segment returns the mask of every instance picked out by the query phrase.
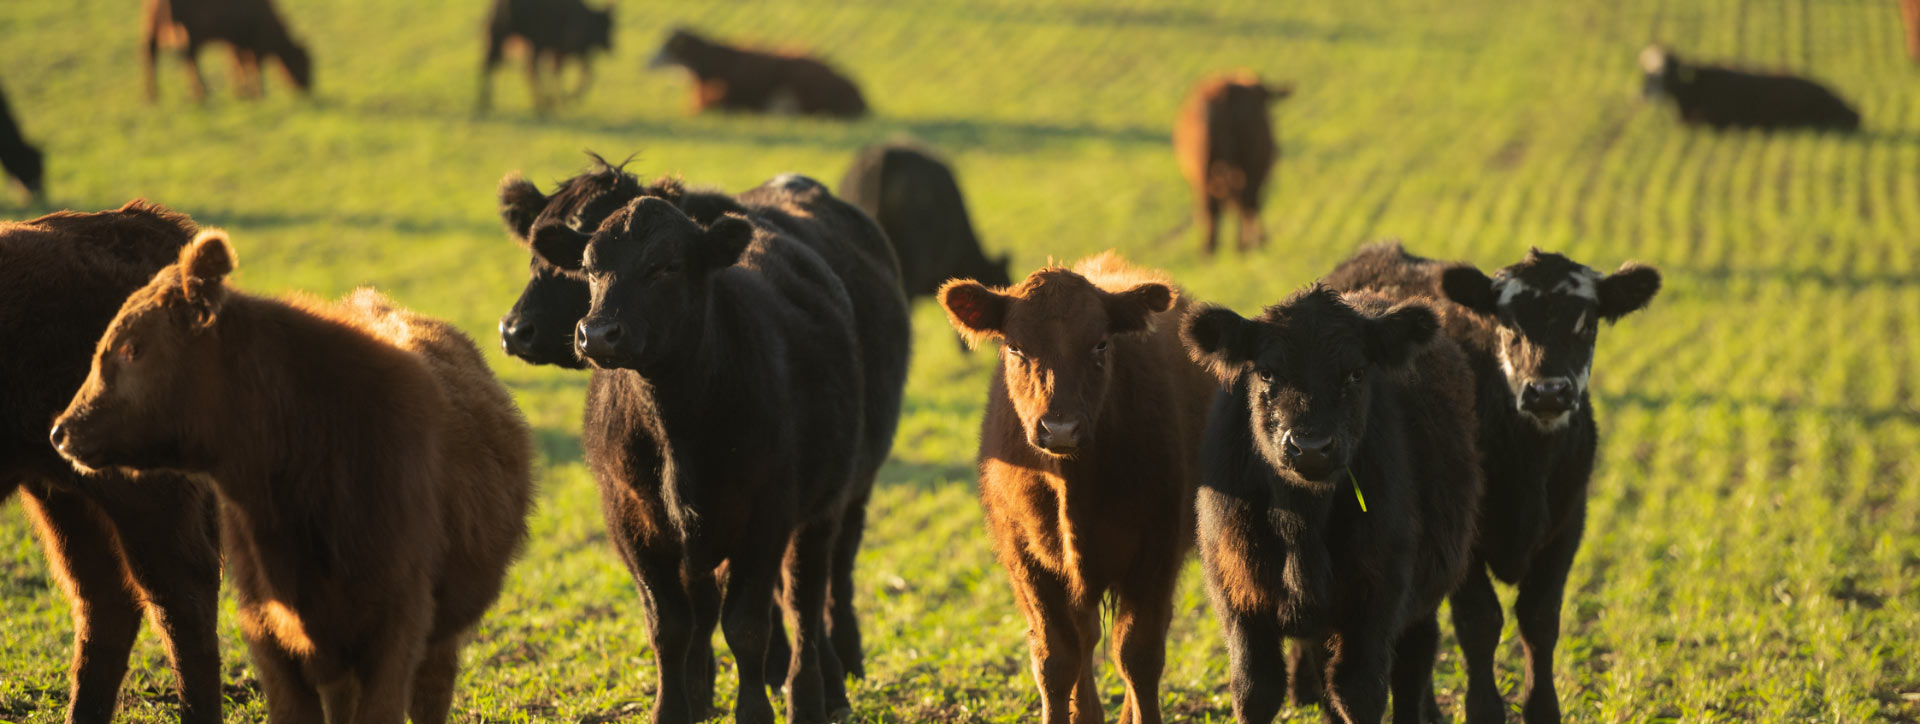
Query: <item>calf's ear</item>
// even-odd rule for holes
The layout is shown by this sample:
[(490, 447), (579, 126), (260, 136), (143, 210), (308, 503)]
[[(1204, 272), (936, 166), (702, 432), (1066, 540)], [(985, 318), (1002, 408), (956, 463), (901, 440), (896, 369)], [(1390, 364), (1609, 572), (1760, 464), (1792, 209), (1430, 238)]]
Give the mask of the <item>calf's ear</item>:
[(1436, 316), (1428, 307), (1416, 304), (1399, 305), (1382, 316), (1368, 320), (1363, 340), (1368, 358), (1375, 364), (1388, 369), (1400, 369), (1411, 363), (1416, 354), (1435, 338), (1440, 325)]
[(1156, 283), (1144, 283), (1122, 292), (1105, 294), (1105, 305), (1109, 320), (1109, 334), (1120, 334), (1151, 330), (1152, 315), (1165, 311), (1171, 307), (1176, 295), (1168, 285)]
[(1603, 318), (1612, 321), (1644, 307), (1657, 293), (1661, 286), (1661, 277), (1656, 268), (1629, 262), (1601, 280), (1598, 286), (1600, 301), (1599, 312)]
[(225, 232), (217, 229), (202, 230), (182, 251), (179, 262), (182, 289), (185, 299), (196, 310), (198, 322), (203, 326), (211, 323), (224, 299), (226, 292), (224, 280), (235, 268), (235, 256)]
[(532, 252), (548, 263), (560, 268), (571, 270), (580, 268), (589, 237), (563, 227), (548, 226), (528, 242)]
[(717, 269), (735, 265), (753, 239), (754, 228), (751, 222), (738, 214), (729, 213), (716, 220), (706, 231), (705, 243), (701, 247), (701, 262), (709, 268)]
[(1190, 357), (1223, 382), (1231, 384), (1258, 354), (1255, 324), (1229, 309), (1210, 305), (1199, 308), (1188, 314), (1182, 323), (1181, 337)]
[(531, 225), (547, 204), (547, 199), (534, 184), (516, 172), (509, 174), (502, 179), (499, 186), (500, 214), (509, 232), (520, 242), (527, 243)]
[(1463, 264), (1456, 264), (1444, 268), (1439, 279), (1439, 291), (1441, 296), (1482, 314), (1493, 315), (1497, 313), (1497, 300), (1491, 279), (1474, 266)]
[(1000, 337), (1010, 303), (1009, 298), (971, 279), (954, 279), (945, 283), (937, 292), (937, 299), (946, 312), (951, 325), (959, 332), (970, 348), (976, 348), (984, 339)]

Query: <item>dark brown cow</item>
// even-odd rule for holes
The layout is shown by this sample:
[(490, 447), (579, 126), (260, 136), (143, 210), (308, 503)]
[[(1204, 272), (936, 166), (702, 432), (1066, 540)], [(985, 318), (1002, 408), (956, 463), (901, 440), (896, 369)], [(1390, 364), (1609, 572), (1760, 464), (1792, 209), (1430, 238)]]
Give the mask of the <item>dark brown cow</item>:
[(1240, 215), (1239, 248), (1246, 250), (1259, 247), (1264, 240), (1259, 217), (1265, 183), (1278, 156), (1268, 106), (1291, 95), (1292, 86), (1266, 86), (1251, 71), (1241, 71), (1202, 80), (1183, 105), (1174, 128), (1173, 140), (1180, 167), (1197, 199), (1196, 219), (1202, 228), (1204, 252), (1212, 255), (1216, 247), (1216, 228), (1223, 205), (1232, 205)]
[(5, 94), (0, 92), (0, 167), (9, 175), (19, 180), (32, 196), (39, 198), (43, 193), (44, 158), (41, 151), (26, 141), (12, 113)]
[(1157, 695), (1176, 579), (1191, 544), (1200, 439), (1215, 381), (1187, 358), (1178, 337), (1179, 320), (1187, 306), (1164, 276), (1127, 267), (1111, 253), (1066, 268), (1041, 268), (1013, 288), (998, 292), (971, 280), (954, 280), (938, 293), (953, 326), (971, 340), (1001, 339), (1001, 358), (992, 379), (981, 432), (980, 485), (990, 533), (1026, 619), (1034, 673), (1041, 692), (1043, 719), (1050, 724), (1102, 722), (1093, 651), (1101, 636), (1101, 603), (1112, 596), (1112, 652), (1126, 691), (1120, 722), (1156, 724), (1162, 720)]
[(850, 118), (864, 116), (869, 108), (855, 83), (821, 61), (801, 55), (741, 49), (710, 41), (684, 29), (675, 29), (650, 62), (650, 68), (677, 65), (686, 68), (695, 78), (693, 104), (696, 112), (712, 109), (736, 111), (817, 115)]
[(1704, 125), (1719, 131), (1734, 128), (1774, 129), (1805, 128), (1851, 132), (1860, 129), (1861, 115), (1826, 86), (1803, 77), (1785, 74), (1756, 72), (1720, 66), (1686, 62), (1673, 52), (1655, 44), (1643, 50), (1640, 61), (1644, 74), (1643, 93), (1645, 97), (1670, 96), (1681, 120), (1688, 125)]
[(1011, 285), (1006, 253), (988, 260), (972, 227), (957, 180), (946, 164), (926, 150), (910, 144), (890, 143), (873, 145), (863, 150), (843, 177), (839, 195), (871, 215), (883, 228), (899, 259), (905, 291), (910, 299), (933, 296), (944, 282), (956, 278), (971, 278), (990, 286)]
[(124, 299), (175, 258), (197, 229), (185, 216), (136, 200), (115, 211), (92, 213), (59, 212), (21, 223), (0, 222), (0, 357), (0, 501), (17, 489), (38, 530), (55, 576), (70, 600), (75, 628), (68, 722), (105, 724), (111, 721), (144, 608), (169, 652), (180, 683), (181, 722), (215, 724), (221, 720), (220, 662), (216, 627), (220, 568), (214, 499), (203, 487), (175, 474), (148, 473), (131, 483), (126, 472), (77, 473), (47, 442), (46, 429), (85, 379), (94, 344)]
[(577, 59), (581, 70), (580, 84), (567, 96), (575, 99), (584, 94), (591, 81), (591, 53), (611, 50), (612, 10), (590, 8), (579, 0), (494, 0), (486, 26), (487, 42), (478, 106), (482, 111), (490, 108), (492, 75), (504, 56), (504, 49), (509, 40), (518, 39), (526, 46), (529, 83), (536, 110), (545, 110), (557, 99), (542, 90), (541, 63), (545, 63), (557, 82), (566, 59)]
[(312, 66), (306, 48), (292, 38), (270, 0), (145, 0), (142, 53), (146, 97), (150, 102), (158, 99), (154, 64), (162, 47), (179, 51), (186, 66), (191, 92), (195, 100), (205, 100), (206, 90), (196, 58), (202, 46), (217, 40), (230, 45), (236, 65), (235, 84), (236, 96), (257, 98), (262, 90), (260, 65), (263, 59), (277, 59), (290, 81), (304, 94), (312, 91)]
[(1907, 52), (1911, 60), (1920, 64), (1920, 0), (1900, 0), (1900, 5), (1905, 33)]
[(308, 298), (277, 300), (243, 294), (224, 285), (235, 261), (224, 234), (204, 231), (144, 287), (130, 296), (98, 344), (89, 378), (50, 431), (53, 444), (79, 467), (178, 470), (209, 474), (222, 500), (222, 539), (238, 597), (241, 628), (264, 686), (272, 721), (338, 721), (442, 723), (450, 710), (462, 642), (499, 593), (507, 566), (525, 538), (532, 446), (528, 427), (472, 342), (449, 324), (411, 314), (365, 288), (332, 305)]

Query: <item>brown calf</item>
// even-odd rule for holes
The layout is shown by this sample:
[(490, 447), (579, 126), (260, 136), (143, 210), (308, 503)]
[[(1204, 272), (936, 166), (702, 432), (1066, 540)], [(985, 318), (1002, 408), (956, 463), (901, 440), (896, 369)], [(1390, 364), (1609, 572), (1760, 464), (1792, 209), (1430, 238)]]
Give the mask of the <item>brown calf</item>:
[(1913, 62), (1920, 63), (1920, 0), (1900, 0), (1900, 6), (1905, 33), (1907, 53)]
[(1178, 336), (1178, 322), (1187, 305), (1163, 275), (1129, 268), (1110, 252), (1066, 268), (1045, 267), (1010, 289), (994, 291), (970, 279), (948, 282), (938, 296), (954, 327), (975, 344), (990, 337), (1003, 341), (982, 426), (980, 454), (981, 495), (992, 537), (1027, 621), (1034, 673), (1043, 696), (1043, 718), (1051, 724), (1103, 722), (1092, 655), (1101, 634), (1101, 602), (1112, 596), (1114, 660), (1127, 689), (1121, 722), (1155, 724), (1161, 721), (1157, 695), (1175, 581), (1193, 538), (1194, 501), (1201, 433), (1216, 382), (1187, 357)]
[(47, 443), (46, 429), (85, 379), (95, 343), (124, 299), (175, 258), (197, 229), (185, 216), (136, 200), (117, 210), (94, 213), (59, 212), (21, 223), (0, 222), (0, 384), (0, 502), (17, 489), (40, 534), (53, 574), (70, 601), (75, 630), (67, 722), (111, 722), (144, 609), (172, 658), (180, 688), (180, 720), (189, 724), (217, 724), (221, 719), (220, 661), (216, 626), (220, 569), (214, 498), (204, 487), (175, 474), (143, 473), (136, 484), (120, 471), (80, 474)]
[(206, 91), (196, 58), (201, 47), (212, 41), (225, 41), (231, 48), (236, 66), (235, 91), (240, 97), (258, 97), (261, 92), (261, 59), (277, 59), (288, 78), (303, 94), (312, 92), (312, 66), (306, 48), (292, 38), (270, 0), (144, 0), (141, 58), (147, 101), (156, 101), (155, 61), (162, 47), (179, 51), (186, 66), (191, 92), (195, 100), (204, 100)]
[(1211, 255), (1216, 249), (1216, 227), (1223, 205), (1232, 205), (1240, 215), (1239, 247), (1243, 250), (1259, 247), (1263, 241), (1259, 218), (1263, 188), (1278, 154), (1267, 105), (1291, 95), (1291, 86), (1266, 86), (1250, 71), (1242, 71), (1203, 79), (1183, 105), (1174, 127), (1173, 140), (1181, 170), (1194, 192), (1197, 201), (1196, 220), (1202, 226), (1204, 251)]
[(855, 83), (819, 60), (796, 54), (772, 53), (731, 47), (704, 39), (684, 29), (675, 29), (650, 62), (650, 68), (679, 64), (695, 76), (693, 103), (696, 112), (712, 109), (754, 112), (801, 114), (854, 118), (866, 115), (868, 107)]
[(54, 445), (78, 466), (170, 469), (209, 474), (222, 500), (222, 537), (238, 599), (242, 630), (266, 690), (271, 721), (397, 722), (436, 723), (447, 717), (463, 639), (498, 594), (508, 564), (524, 538), (530, 483), (530, 437), (527, 425), (470, 340), (449, 325), (398, 309), (378, 293), (363, 289), (332, 305), (309, 299), (276, 300), (244, 294), (224, 286), (234, 260), (224, 234), (204, 231), (168, 266), (128, 299), (97, 346), (90, 376), (51, 432)]

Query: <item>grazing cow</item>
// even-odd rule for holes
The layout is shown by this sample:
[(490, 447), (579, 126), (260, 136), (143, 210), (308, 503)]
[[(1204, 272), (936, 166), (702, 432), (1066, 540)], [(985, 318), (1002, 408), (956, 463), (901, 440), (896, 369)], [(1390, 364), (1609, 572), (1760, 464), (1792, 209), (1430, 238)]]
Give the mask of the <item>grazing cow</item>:
[(1259, 217), (1265, 183), (1278, 156), (1268, 106), (1291, 95), (1291, 85), (1265, 85), (1250, 70), (1211, 77), (1199, 83), (1183, 105), (1174, 127), (1173, 140), (1181, 171), (1192, 188), (1197, 201), (1196, 218), (1202, 229), (1204, 251), (1211, 255), (1216, 249), (1216, 228), (1223, 205), (1231, 205), (1239, 212), (1239, 249), (1250, 250), (1264, 243)]
[(0, 167), (9, 175), (16, 179), (36, 198), (43, 194), (44, 157), (41, 151), (26, 141), (12, 113), (4, 93), (0, 93)]
[[(535, 108), (540, 111), (549, 108), (561, 95), (576, 99), (584, 94), (591, 82), (591, 54), (596, 50), (611, 51), (612, 8), (594, 9), (577, 0), (494, 0), (486, 26), (487, 45), (477, 107), (484, 111), (491, 106), (491, 78), (502, 60), (507, 41), (518, 38), (527, 48), (527, 71)], [(543, 91), (541, 77), (543, 60), (558, 84), (565, 61), (570, 58), (578, 60), (581, 71), (579, 85), (571, 92), (550, 96)]]
[(272, 721), (443, 722), (450, 711), (462, 643), (501, 590), (507, 566), (523, 542), (530, 491), (531, 440), (528, 427), (472, 342), (451, 325), (402, 310), (368, 288), (335, 303), (249, 296), (224, 284), (235, 263), (224, 234), (204, 230), (146, 285), (129, 297), (98, 344), (89, 377), (49, 434), (56, 449), (80, 467), (177, 470), (209, 475), (220, 498), (226, 560), (238, 597), (241, 628), (264, 687)]
[(1851, 132), (1860, 129), (1861, 115), (1827, 87), (1806, 78), (1782, 74), (1764, 74), (1718, 66), (1686, 63), (1676, 54), (1658, 45), (1645, 48), (1639, 59), (1645, 74), (1643, 93), (1645, 97), (1670, 96), (1682, 121), (1690, 125), (1707, 125), (1718, 131), (1733, 128), (1781, 129), (1786, 128), (1811, 128)]
[(194, 724), (221, 722), (220, 660), (216, 625), (220, 568), (214, 497), (204, 487), (173, 473), (145, 473), (135, 483), (125, 471), (78, 472), (47, 443), (46, 429), (85, 379), (93, 347), (124, 299), (175, 258), (197, 229), (185, 216), (136, 200), (116, 210), (93, 213), (59, 212), (21, 223), (0, 222), (0, 358), (0, 502), (17, 490), (37, 528), (54, 574), (71, 603), (75, 632), (67, 721), (74, 724), (111, 722), (144, 609), (165, 645), (179, 681), (180, 721)]
[(1450, 602), (1469, 677), (1467, 721), (1504, 722), (1505, 709), (1494, 674), (1493, 660), (1503, 623), (1500, 605), (1486, 573), (1520, 587), (1514, 610), (1527, 660), (1524, 717), (1529, 724), (1559, 722), (1552, 663), (1566, 578), (1581, 541), (1598, 436), (1587, 392), (1600, 320), (1613, 321), (1645, 306), (1660, 288), (1660, 275), (1655, 268), (1629, 263), (1607, 276), (1558, 254), (1535, 251), (1490, 278), (1469, 264), (1445, 264), (1409, 254), (1396, 242), (1365, 246), (1327, 278), (1330, 284), (1346, 289), (1375, 289), (1400, 299), (1417, 298), (1437, 309), (1446, 334), (1465, 350), (1475, 376), (1479, 443), (1487, 492), (1481, 507), (1474, 563)]
[(1043, 267), (1009, 290), (993, 290), (973, 280), (954, 280), (942, 287), (938, 297), (954, 327), (970, 341), (1001, 340), (1000, 358), (990, 384), (979, 453), (981, 496), (994, 546), (1027, 621), (1033, 672), (1042, 696), (1042, 719), (1050, 724), (1102, 722), (1093, 653), (1101, 636), (1102, 602), (1112, 600), (1112, 652), (1126, 691), (1120, 722), (1158, 724), (1162, 719), (1157, 697), (1176, 578), (1192, 543), (1193, 499), (1206, 406), (1216, 385), (1204, 369), (1188, 360), (1178, 340), (1178, 320), (1188, 304), (1162, 274), (1129, 268), (1110, 252), (1068, 268)]
[(990, 286), (1010, 286), (1009, 254), (989, 260), (982, 251), (966, 211), (965, 202), (952, 172), (943, 162), (922, 148), (905, 144), (892, 143), (869, 146), (860, 153), (842, 179), (840, 196), (874, 217), (892, 243), (900, 263), (905, 291), (910, 299), (933, 296), (945, 281), (956, 278), (970, 278)]
[[(1331, 654), (1325, 674), (1329, 721), (1374, 724), (1385, 714), (1390, 684), (1397, 724), (1418, 724), (1439, 715), (1432, 698), (1431, 670), (1438, 642), (1437, 607), (1466, 572), (1482, 484), (1474, 439), (1473, 376), (1458, 346), (1436, 336), (1438, 323), (1432, 310), (1417, 304), (1395, 305), (1380, 295), (1342, 295), (1316, 284), (1249, 320), (1223, 308), (1208, 308), (1189, 317), (1183, 333), (1194, 358), (1206, 364), (1230, 388), (1217, 394), (1208, 423), (1198, 510), (1199, 545), (1212, 601), (1229, 643), (1234, 713), (1242, 724), (1270, 722), (1283, 703), (1287, 668), (1281, 657), (1282, 636)], [(1295, 661), (1295, 677), (1311, 676), (1299, 670), (1311, 656)]]
[(856, 84), (822, 61), (796, 54), (766, 52), (737, 48), (706, 40), (685, 29), (674, 30), (650, 62), (652, 69), (674, 64), (686, 68), (695, 78), (693, 105), (696, 112), (711, 109), (856, 118), (867, 114), (868, 107)]
[(155, 61), (162, 47), (179, 51), (186, 68), (194, 100), (204, 100), (207, 92), (196, 61), (202, 45), (221, 40), (231, 47), (236, 66), (235, 91), (239, 97), (257, 97), (262, 93), (261, 61), (277, 60), (289, 80), (304, 94), (312, 93), (312, 63), (305, 47), (293, 39), (270, 0), (145, 0), (142, 58), (147, 101), (157, 100)]

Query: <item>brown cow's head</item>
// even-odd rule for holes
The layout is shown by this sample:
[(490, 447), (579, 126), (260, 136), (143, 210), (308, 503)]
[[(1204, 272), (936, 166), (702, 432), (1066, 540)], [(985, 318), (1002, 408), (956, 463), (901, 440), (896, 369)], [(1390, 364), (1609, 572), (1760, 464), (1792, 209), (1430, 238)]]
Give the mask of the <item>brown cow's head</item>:
[(1316, 284), (1267, 309), (1256, 320), (1248, 320), (1225, 308), (1207, 307), (1190, 314), (1181, 332), (1191, 356), (1247, 400), (1252, 437), (1263, 458), (1277, 470), (1289, 471), (1308, 481), (1331, 481), (1351, 463), (1354, 451), (1366, 433), (1375, 377), (1403, 370), (1436, 334), (1439, 322), (1431, 309), (1415, 304), (1390, 307), (1375, 300), (1362, 312), (1330, 288)]
[(951, 280), (937, 294), (953, 326), (973, 345), (990, 338), (1000, 340), (1003, 381), (1030, 445), (1052, 456), (1069, 456), (1090, 445), (1109, 389), (1112, 336), (1149, 331), (1152, 315), (1171, 308), (1176, 294), (1166, 283), (1143, 283), (1118, 293), (1103, 290), (1079, 274), (1062, 267), (1037, 270), (1012, 289), (997, 291), (972, 280)]
[(228, 293), (223, 280), (234, 268), (234, 255), (223, 231), (207, 230), (182, 249), (178, 263), (162, 269), (142, 288), (129, 297), (97, 345), (89, 376), (50, 432), (50, 442), (64, 456), (81, 468), (128, 467), (204, 470), (210, 459), (196, 432), (203, 417), (190, 413), (218, 397), (217, 378), (220, 370), (217, 321)]
[(1497, 321), (1500, 338), (1500, 361), (1519, 411), (1547, 431), (1562, 429), (1586, 397), (1600, 320), (1613, 321), (1645, 306), (1660, 289), (1661, 277), (1655, 268), (1632, 263), (1623, 264), (1614, 274), (1605, 275), (1562, 256), (1533, 249), (1521, 262), (1501, 269), (1491, 279), (1470, 264), (1447, 267), (1439, 277), (1440, 292), (1449, 299)]
[(587, 247), (582, 265), (590, 288), (590, 308), (578, 324), (574, 336), (580, 357), (596, 367), (636, 369), (645, 373), (670, 350), (690, 348), (704, 319), (708, 286), (714, 274), (735, 264), (754, 239), (757, 229), (746, 217), (731, 213), (704, 228), (673, 203), (655, 196), (638, 197), (604, 222)]

